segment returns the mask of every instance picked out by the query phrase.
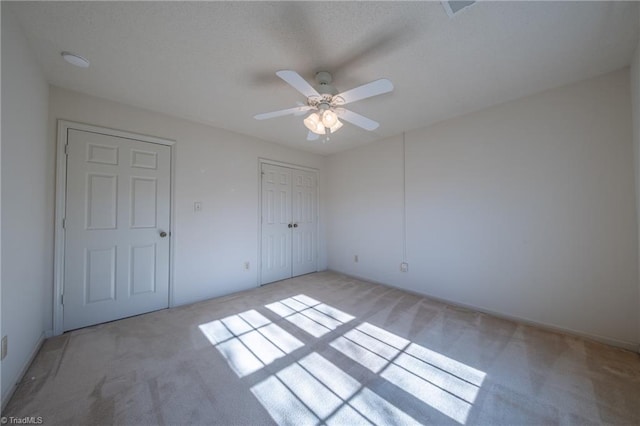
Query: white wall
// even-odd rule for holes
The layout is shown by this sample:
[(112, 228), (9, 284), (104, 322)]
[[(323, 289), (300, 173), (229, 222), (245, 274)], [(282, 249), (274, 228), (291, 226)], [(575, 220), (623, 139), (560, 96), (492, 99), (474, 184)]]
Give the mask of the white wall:
[(4, 405), (32, 355), (51, 323), (49, 315), (51, 301), (45, 295), (51, 295), (53, 247), (53, 161), (54, 151), (47, 134), (48, 86), (16, 20), (2, 3), (2, 146), (1, 183), (2, 213), (1, 222), (2, 335), (8, 335), (8, 355), (2, 362), (2, 400)]
[[(630, 71), (633, 123), (633, 139), (634, 151), (635, 173), (636, 197), (636, 210), (639, 224), (640, 222), (640, 41), (639, 39), (632, 62)], [(639, 329), (640, 334), (640, 308), (638, 315)], [(639, 298), (640, 296), (640, 280), (639, 282)], [(639, 227), (639, 242), (640, 240), (640, 225)], [(639, 9), (639, 21), (640, 19), (640, 7)], [(638, 350), (640, 353), (640, 346)], [(639, 335), (638, 341), (640, 341)], [(640, 298), (639, 305), (640, 307)]]
[[(328, 263), (331, 269), (383, 283), (393, 283), (397, 277), (396, 273), (402, 260), (402, 208), (403, 196), (402, 189), (403, 173), (402, 136), (368, 144), (366, 148), (350, 150), (330, 157), (328, 164), (328, 213), (329, 223), (327, 227)], [(357, 254), (359, 263), (353, 262)]]
[[(629, 347), (639, 342), (638, 309), (638, 257), (628, 68), (604, 76), (492, 107), (406, 134), (407, 247), (410, 272), (401, 274), (402, 162), (402, 143), (396, 139), (328, 157), (330, 208), (327, 225), (329, 231), (329, 268), (375, 280), (479, 309), (584, 334)], [(371, 247), (357, 265), (352, 262), (353, 249), (361, 250), (360, 241)]]
[[(3, 330), (2, 325), (2, 302), (1, 267), (2, 264), (1, 259), (1, 252), (2, 254), (1, 245), (1, 213), (0, 215), (0, 338), (2, 335)], [(4, 401), (2, 389), (3, 378), (2, 371), (2, 364), (0, 361), (0, 408), (3, 408), (4, 406)], [(2, 180), (1, 177), (1, 152), (2, 138), (0, 134), (0, 188)], [(2, 104), (0, 101), (0, 130), (2, 126)], [(1, 88), (2, 84), (0, 84), (0, 99), (2, 99), (2, 90)], [(0, 68), (0, 83), (2, 80), (2, 76), (1, 65)], [(1, 191), (0, 189), (0, 212), (1, 212)], [(0, 4), (0, 21), (2, 16), (1, 12), (2, 8)], [(0, 46), (2, 38), (0, 31), (0, 33)], [(0, 66), (2, 61), (0, 60)]]
[[(176, 140), (174, 243), (175, 247), (174, 272), (174, 302), (178, 305), (256, 287), (258, 282), (258, 235), (259, 157), (320, 169), (320, 203), (324, 206), (324, 157), (287, 148), (234, 133), (58, 88), (52, 86), (50, 94), (49, 143), (55, 145), (57, 118), (161, 137)], [(319, 269), (326, 269), (326, 249), (324, 245), (324, 215), (321, 211), (320, 255)], [(196, 200), (202, 202), (202, 212), (194, 213), (193, 204)], [(250, 271), (244, 270), (244, 261), (250, 261)]]

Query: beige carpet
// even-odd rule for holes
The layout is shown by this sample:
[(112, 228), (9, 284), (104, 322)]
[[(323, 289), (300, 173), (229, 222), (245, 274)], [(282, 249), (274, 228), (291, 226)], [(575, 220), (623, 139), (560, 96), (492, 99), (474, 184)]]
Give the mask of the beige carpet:
[(72, 425), (105, 424), (339, 424), (537, 424), (640, 424), (640, 355), (571, 336), (554, 333), (446, 305), (394, 289), (326, 272), (275, 283), (252, 291), (79, 330), (47, 340), (3, 414), (12, 417), (41, 416), (46, 424)]

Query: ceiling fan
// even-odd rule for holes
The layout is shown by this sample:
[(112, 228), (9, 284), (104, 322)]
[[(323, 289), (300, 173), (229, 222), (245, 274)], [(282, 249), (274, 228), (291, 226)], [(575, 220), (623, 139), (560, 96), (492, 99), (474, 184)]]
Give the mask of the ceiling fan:
[(304, 120), (304, 124), (309, 130), (307, 140), (316, 140), (321, 135), (330, 135), (343, 126), (341, 119), (366, 130), (372, 131), (379, 127), (379, 123), (342, 107), (345, 105), (357, 101), (392, 91), (394, 86), (389, 79), (380, 79), (340, 93), (331, 85), (332, 77), (330, 73), (325, 71), (318, 72), (315, 77), (317, 84), (317, 88), (315, 88), (300, 76), (297, 72), (289, 70), (281, 70), (275, 74), (306, 97), (306, 103), (292, 108), (255, 115), (254, 118), (260, 120), (289, 115), (301, 115), (307, 112), (312, 111)]

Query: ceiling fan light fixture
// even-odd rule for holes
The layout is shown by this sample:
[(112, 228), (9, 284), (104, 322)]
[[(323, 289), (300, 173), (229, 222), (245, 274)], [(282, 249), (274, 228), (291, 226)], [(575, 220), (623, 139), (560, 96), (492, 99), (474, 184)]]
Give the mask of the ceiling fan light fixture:
[[(323, 135), (327, 133), (327, 130), (330, 133), (334, 133), (342, 127), (343, 123), (339, 121), (336, 114), (332, 111), (327, 110), (320, 114), (313, 112), (303, 120), (303, 122), (308, 129), (312, 132), (319, 135)], [(326, 115), (327, 112), (331, 112), (329, 120), (325, 120)], [(332, 123), (328, 126), (327, 123)]]
[(306, 140), (316, 140), (318, 135), (327, 135), (325, 141), (329, 140), (329, 134), (334, 133), (344, 125), (337, 117), (365, 130), (372, 131), (379, 127), (379, 123), (351, 111), (343, 108), (344, 105), (357, 101), (393, 91), (393, 84), (387, 79), (379, 79), (340, 93), (334, 87), (330, 86), (331, 76), (328, 72), (320, 72), (316, 76), (319, 86), (317, 90), (296, 72), (291, 70), (281, 70), (275, 74), (307, 98), (307, 105), (301, 104), (297, 107), (255, 115), (255, 119), (260, 120), (287, 115), (301, 115), (312, 110), (302, 121), (309, 132)]

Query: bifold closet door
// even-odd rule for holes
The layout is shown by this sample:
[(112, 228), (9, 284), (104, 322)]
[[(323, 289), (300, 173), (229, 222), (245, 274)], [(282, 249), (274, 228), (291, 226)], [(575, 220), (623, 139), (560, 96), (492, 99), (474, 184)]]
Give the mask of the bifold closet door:
[(262, 195), (261, 218), (262, 222), (261, 267), (261, 284), (264, 284), (316, 271), (317, 265), (317, 180), (315, 172), (267, 164), (262, 164)]
[(261, 261), (262, 267), (261, 284), (272, 282), (292, 277), (292, 271), (291, 267), (292, 261), (291, 255), (292, 251), (292, 233), (290, 228), (292, 213), (292, 200), (291, 169), (267, 164), (262, 164), (262, 230)]
[(312, 172), (300, 170), (292, 170), (292, 176), (293, 190), (292, 215), (293, 225), (292, 236), (293, 240), (292, 245), (292, 276), (297, 276), (317, 271), (317, 204), (317, 189), (316, 174)]

